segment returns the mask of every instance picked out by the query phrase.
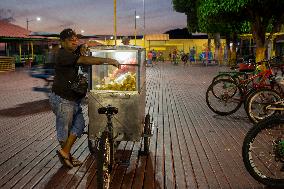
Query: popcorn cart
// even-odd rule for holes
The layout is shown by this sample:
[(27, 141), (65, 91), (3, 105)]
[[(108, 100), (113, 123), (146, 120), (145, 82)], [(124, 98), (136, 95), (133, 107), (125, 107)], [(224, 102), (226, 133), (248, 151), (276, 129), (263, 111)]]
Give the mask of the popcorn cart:
[(88, 113), (89, 117), (88, 138), (88, 145), (91, 153), (97, 154), (97, 178), (98, 188), (107, 188), (110, 181), (110, 174), (114, 161), (113, 155), (120, 141), (140, 141), (141, 137), (144, 139), (144, 153), (148, 153), (149, 149), (149, 139), (151, 135), (150, 120), (150, 114), (145, 115), (145, 98), (146, 94), (145, 77), (145, 49), (131, 46), (98, 46), (90, 48), (90, 56), (116, 59), (121, 65), (120, 69), (110, 65), (92, 65), (89, 76), (90, 91), (88, 94)]

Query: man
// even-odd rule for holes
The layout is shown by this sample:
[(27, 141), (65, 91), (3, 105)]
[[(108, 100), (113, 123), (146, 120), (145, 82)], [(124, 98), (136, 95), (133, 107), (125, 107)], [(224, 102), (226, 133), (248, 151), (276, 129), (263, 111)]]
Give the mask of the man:
[(152, 62), (153, 64), (156, 63), (157, 57), (157, 55), (154, 49), (152, 51)]
[(195, 63), (195, 53), (196, 55), (195, 47), (192, 47), (190, 50), (190, 65), (192, 62)]
[(187, 54), (183, 52), (181, 58), (181, 59), (184, 64), (185, 67), (187, 65), (188, 57), (189, 56), (187, 52)]
[(71, 149), (77, 138), (81, 136), (83, 132), (85, 125), (84, 117), (83, 117), (81, 105), (81, 101), (86, 95), (79, 94), (72, 90), (71, 87), (72, 81), (74, 81), (78, 74), (78, 65), (97, 65), (105, 63), (118, 67), (119, 63), (114, 59), (94, 57), (90, 56), (86, 56), (78, 54), (78, 50), (76, 50), (78, 46), (78, 39), (76, 34), (73, 30), (68, 28), (63, 30), (60, 34), (61, 47), (57, 53), (55, 65), (55, 75), (54, 82), (52, 87), (52, 91), (49, 98), (51, 106), (53, 111), (56, 116), (56, 124), (57, 138), (62, 148), (56, 152), (62, 164), (66, 167), (70, 168), (81, 165), (83, 163), (72, 157), (70, 153)]
[(130, 39), (126, 36), (125, 35), (122, 39), (122, 44), (125, 45), (129, 45), (130, 43)]
[(153, 55), (152, 56), (152, 51), (149, 51), (147, 55), (147, 63), (150, 67), (150, 65), (153, 67), (152, 59)]

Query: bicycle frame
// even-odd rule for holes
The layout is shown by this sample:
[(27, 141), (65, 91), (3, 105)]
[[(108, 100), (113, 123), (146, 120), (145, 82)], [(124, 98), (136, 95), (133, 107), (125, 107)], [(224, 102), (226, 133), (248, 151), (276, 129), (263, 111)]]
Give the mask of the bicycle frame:
[(108, 132), (109, 139), (113, 142), (113, 123), (112, 122), (113, 114), (107, 114), (107, 124), (105, 128), (104, 132)]
[(272, 104), (270, 104), (265, 108), (268, 110), (283, 111), (284, 111), (284, 99), (281, 100), (276, 102)]

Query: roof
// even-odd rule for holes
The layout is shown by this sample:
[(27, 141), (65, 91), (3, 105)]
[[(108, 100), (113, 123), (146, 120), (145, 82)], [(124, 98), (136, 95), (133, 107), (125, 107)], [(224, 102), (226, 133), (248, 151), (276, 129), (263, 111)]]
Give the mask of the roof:
[(22, 38), (29, 38), (29, 34), (30, 32), (24, 28), (21, 27), (7, 22), (3, 21), (0, 20), (0, 29), (1, 27), (0, 33), (0, 37), (5, 37)]

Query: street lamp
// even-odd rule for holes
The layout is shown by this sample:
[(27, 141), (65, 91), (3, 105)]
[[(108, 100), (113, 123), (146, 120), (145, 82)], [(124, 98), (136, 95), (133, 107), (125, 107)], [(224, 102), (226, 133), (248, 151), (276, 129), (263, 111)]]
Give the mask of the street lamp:
[(114, 35), (115, 45), (117, 45), (117, 30), (116, 15), (116, 0), (114, 0)]
[(29, 22), (36, 21), (34, 20), (39, 21), (42, 19), (39, 17), (35, 18), (37, 19), (33, 19), (29, 20), (27, 17), (26, 22), (26, 26), (28, 31), (29, 29)]
[(136, 9), (135, 12), (135, 27), (134, 25), (135, 31), (134, 30), (135, 40), (135, 46), (136, 44), (136, 40), (137, 32), (137, 28), (136, 19), (139, 19), (141, 17), (138, 15), (136, 15)]
[(143, 0), (143, 23), (144, 21), (143, 26), (143, 35), (144, 47), (145, 49), (145, 0)]

